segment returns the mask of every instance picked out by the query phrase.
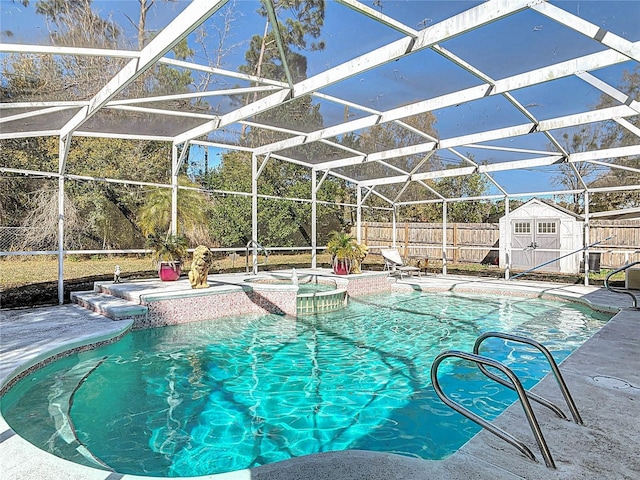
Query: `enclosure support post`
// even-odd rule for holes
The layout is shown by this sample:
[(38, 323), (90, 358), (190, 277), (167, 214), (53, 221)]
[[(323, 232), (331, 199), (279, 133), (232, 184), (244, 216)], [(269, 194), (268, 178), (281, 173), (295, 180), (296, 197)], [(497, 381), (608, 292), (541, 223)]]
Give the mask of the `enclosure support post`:
[(447, 275), (447, 202), (443, 200), (442, 213), (442, 226), (443, 224), (442, 231), (442, 271), (443, 275)]
[(257, 185), (258, 171), (258, 160), (256, 155), (252, 154), (251, 174), (252, 186), (252, 214), (251, 218), (252, 232), (252, 249), (253, 247), (252, 256), (253, 274), (257, 274), (258, 267), (257, 265), (258, 261), (257, 257), (258, 253), (258, 211), (258, 189)]
[(359, 244), (362, 240), (361, 228), (362, 230), (362, 187), (358, 186), (357, 189), (357, 197), (356, 220), (356, 239)]
[(397, 212), (397, 208), (395, 204), (393, 204), (392, 213), (392, 247), (396, 249), (397, 234), (396, 230)]
[(171, 203), (171, 222), (170, 227), (171, 231), (171, 235), (178, 235), (177, 220), (177, 208), (178, 186), (178, 153), (177, 146), (175, 143), (172, 147), (172, 165), (171, 186), (172, 190)]
[(311, 174), (311, 201), (312, 199), (311, 208), (311, 268), (313, 269), (317, 268), (317, 177), (316, 171), (312, 169)]
[(584, 244), (586, 247), (584, 250), (584, 285), (589, 287), (589, 254), (590, 236), (589, 224), (590, 220), (589, 215), (589, 194), (588, 190), (585, 190), (584, 195), (584, 219), (585, 217), (584, 226)]
[(58, 301), (61, 306), (64, 302), (64, 223), (64, 177), (60, 176), (58, 179)]
[(506, 233), (505, 244), (505, 270), (504, 274), (506, 280), (509, 280), (510, 276), (511, 247), (511, 235), (510, 212), (510, 203), (509, 198), (507, 195), (505, 198), (505, 229)]
[(64, 205), (64, 186), (65, 188), (64, 174), (66, 167), (66, 162), (70, 146), (71, 136), (70, 134), (65, 137), (60, 137), (59, 142), (59, 149), (58, 153), (59, 157), (58, 174), (59, 172), (58, 183), (58, 301), (61, 306), (64, 302), (64, 232), (65, 228)]

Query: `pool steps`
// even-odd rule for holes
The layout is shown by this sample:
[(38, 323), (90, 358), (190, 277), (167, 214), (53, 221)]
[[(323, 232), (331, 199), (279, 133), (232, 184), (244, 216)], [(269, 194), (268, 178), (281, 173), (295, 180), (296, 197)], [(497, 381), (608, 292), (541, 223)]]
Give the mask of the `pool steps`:
[(116, 321), (132, 319), (136, 317), (146, 317), (149, 308), (132, 301), (99, 291), (84, 291), (82, 292), (71, 292), (71, 301), (77, 304), (111, 319)]

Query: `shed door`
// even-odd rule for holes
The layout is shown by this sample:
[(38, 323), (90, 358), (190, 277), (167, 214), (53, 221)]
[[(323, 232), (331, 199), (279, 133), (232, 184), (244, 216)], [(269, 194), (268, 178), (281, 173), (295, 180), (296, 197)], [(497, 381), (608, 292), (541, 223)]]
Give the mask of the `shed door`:
[(512, 221), (512, 268), (521, 269), (527, 269), (534, 266), (533, 259), (533, 250), (531, 247), (534, 241), (534, 235), (533, 220), (528, 220), (521, 219)]
[[(536, 226), (534, 242), (535, 246), (534, 254), (535, 262), (534, 266), (553, 260), (559, 256), (560, 242), (559, 221), (552, 219), (539, 219), (535, 221)], [(540, 271), (560, 271), (559, 261), (556, 261), (541, 268)], [(556, 251), (541, 251), (541, 249), (553, 249)]]
[[(559, 257), (560, 240), (559, 220), (555, 219), (519, 219), (512, 221), (512, 267), (516, 269), (529, 269)], [(539, 269), (541, 271), (560, 271), (559, 262), (554, 262)], [(557, 251), (540, 251), (553, 249)]]

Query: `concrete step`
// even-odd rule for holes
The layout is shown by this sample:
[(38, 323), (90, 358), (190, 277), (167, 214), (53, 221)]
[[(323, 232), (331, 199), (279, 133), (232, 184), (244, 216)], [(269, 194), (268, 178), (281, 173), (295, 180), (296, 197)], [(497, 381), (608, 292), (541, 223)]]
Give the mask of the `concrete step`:
[(133, 319), (137, 317), (146, 317), (148, 312), (148, 308), (130, 301), (110, 295), (94, 291), (87, 291), (83, 292), (71, 292), (71, 301), (95, 312), (117, 321), (118, 320)]

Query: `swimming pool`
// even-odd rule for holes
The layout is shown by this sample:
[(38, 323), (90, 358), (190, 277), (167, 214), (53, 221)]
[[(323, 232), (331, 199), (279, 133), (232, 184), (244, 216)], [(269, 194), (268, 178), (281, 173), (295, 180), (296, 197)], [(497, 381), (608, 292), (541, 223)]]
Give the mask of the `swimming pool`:
[[(116, 344), (65, 358), (34, 373), (13, 387), (2, 400), (2, 413), (15, 431), (31, 442), (55, 454), (88, 465), (100, 461), (121, 473), (181, 476), (230, 471), (320, 451), (358, 449), (379, 450), (426, 458), (444, 458), (465, 443), (478, 429), (438, 401), (428, 379), (431, 361), (442, 350), (452, 348), (469, 350), (480, 332), (497, 329), (527, 335), (544, 343), (559, 362), (604, 324), (609, 316), (595, 314), (580, 306), (522, 298), (397, 293), (353, 299), (347, 310), (292, 320), (281, 316), (246, 316), (220, 321), (146, 330), (132, 333)], [(460, 365), (451, 376), (443, 375), (442, 386), (467, 406), (494, 417), (513, 401), (513, 394), (490, 382), (469, 365)], [(546, 363), (529, 350), (513, 350), (508, 342), (487, 343), (493, 357), (511, 365), (529, 387), (542, 377)]]

